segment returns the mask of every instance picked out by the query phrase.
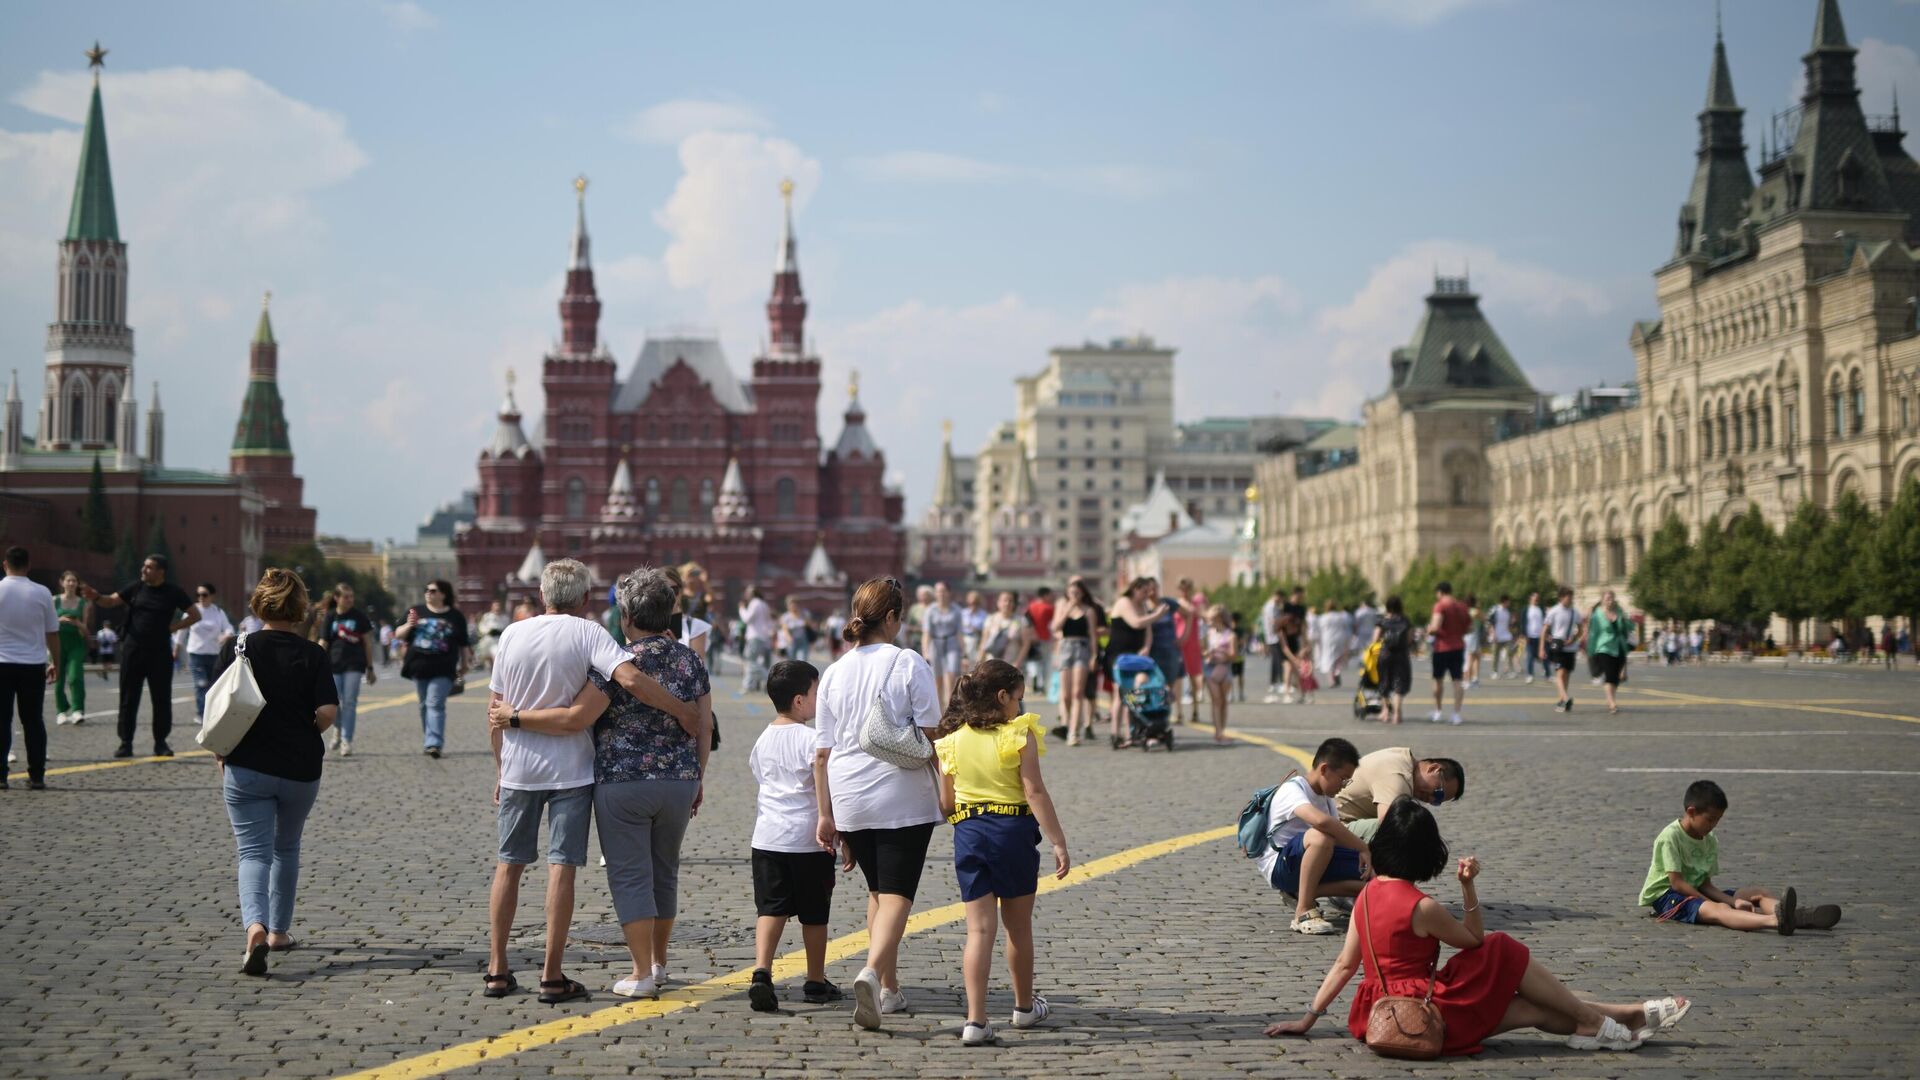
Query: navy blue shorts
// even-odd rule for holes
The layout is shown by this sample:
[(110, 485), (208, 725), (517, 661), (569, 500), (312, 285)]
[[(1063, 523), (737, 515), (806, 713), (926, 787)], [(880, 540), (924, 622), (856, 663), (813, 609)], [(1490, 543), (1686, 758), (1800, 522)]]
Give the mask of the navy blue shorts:
[(984, 814), (961, 821), (954, 826), (954, 861), (962, 901), (970, 901), (991, 895), (1004, 900), (1036, 894), (1038, 881), (1040, 832), (1036, 817)]
[[(1696, 924), (1701, 905), (1707, 901), (1698, 897), (1690, 897), (1670, 888), (1652, 903), (1652, 914), (1657, 920)], [(1730, 896), (1737, 895), (1737, 887), (1730, 888), (1722, 887), (1722, 891)]]
[[(1294, 836), (1281, 848), (1270, 879), (1270, 885), (1295, 897), (1299, 894), (1299, 872), (1307, 834), (1303, 832)], [(1361, 879), (1358, 850), (1336, 845), (1320, 881), (1326, 883)]]

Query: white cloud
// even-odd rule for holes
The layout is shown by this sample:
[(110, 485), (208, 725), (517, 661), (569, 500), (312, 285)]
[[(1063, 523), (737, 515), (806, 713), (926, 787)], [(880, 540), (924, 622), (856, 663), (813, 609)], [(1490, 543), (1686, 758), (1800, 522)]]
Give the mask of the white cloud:
[(736, 103), (689, 99), (679, 99), (653, 105), (636, 114), (617, 130), (627, 138), (646, 143), (677, 144), (693, 135), (705, 132), (765, 132), (772, 128), (770, 120), (756, 109)]
[(670, 238), (660, 261), (673, 288), (701, 292), (708, 312), (724, 325), (735, 325), (726, 317), (763, 300), (774, 266), (781, 226), (778, 187), (783, 178), (794, 181), (796, 211), (803, 209), (821, 183), (822, 165), (788, 140), (746, 133), (701, 132), (681, 141), (678, 154), (683, 173), (665, 205), (653, 217)]
[(1363, 15), (1379, 20), (1417, 27), (1428, 26), (1468, 10), (1508, 3), (1513, 0), (1343, 0)]
[(939, 151), (909, 150), (888, 152), (851, 159), (850, 168), (856, 175), (875, 181), (967, 184), (1029, 182), (1071, 191), (1097, 193), (1132, 199), (1151, 197), (1179, 183), (1179, 176), (1168, 170), (1145, 165), (1121, 164), (1082, 166), (1031, 166), (992, 161)]
[(381, 2), (378, 9), (394, 28), (402, 32), (411, 32), (428, 30), (438, 26), (438, 20), (434, 15), (412, 0), (393, 0), (393, 2)]

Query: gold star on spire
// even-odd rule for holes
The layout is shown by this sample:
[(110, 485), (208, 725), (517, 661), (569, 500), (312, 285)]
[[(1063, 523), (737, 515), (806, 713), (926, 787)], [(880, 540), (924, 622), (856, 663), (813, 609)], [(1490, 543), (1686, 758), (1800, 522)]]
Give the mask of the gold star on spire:
[(514, 383), (516, 378), (514, 369), (510, 366), (506, 371), (506, 381), (510, 389)]
[(572, 183), (578, 197), (584, 199), (584, 193), (588, 186), (589, 180), (583, 173), (576, 176)]
[(784, 200), (790, 204), (795, 185), (790, 178), (785, 178), (781, 181), (780, 188), (781, 194)]
[(83, 55), (87, 57), (91, 68), (97, 69), (103, 67), (104, 57), (109, 54), (109, 50), (102, 48), (97, 39), (92, 48), (85, 51)]
[(950, 442), (952, 437), (953, 425), (951, 419), (946, 419), (942, 421), (943, 440)]
[(860, 379), (859, 373), (856, 368), (849, 374), (848, 391), (850, 399), (857, 399)]

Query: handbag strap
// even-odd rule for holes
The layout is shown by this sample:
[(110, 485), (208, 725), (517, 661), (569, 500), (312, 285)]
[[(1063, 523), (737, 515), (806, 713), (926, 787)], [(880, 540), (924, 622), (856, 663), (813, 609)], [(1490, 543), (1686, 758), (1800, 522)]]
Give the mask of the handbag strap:
[[(1385, 976), (1372, 943), (1370, 929), (1370, 918), (1366, 912), (1357, 911), (1360, 920), (1363, 939), (1376, 976), (1380, 979), (1382, 987), (1386, 986)], [(1429, 983), (1424, 1001), (1431, 1003), (1437, 978), (1438, 942), (1433, 960), (1430, 964)], [(1373, 884), (1371, 882), (1362, 892), (1357, 906), (1365, 908)]]

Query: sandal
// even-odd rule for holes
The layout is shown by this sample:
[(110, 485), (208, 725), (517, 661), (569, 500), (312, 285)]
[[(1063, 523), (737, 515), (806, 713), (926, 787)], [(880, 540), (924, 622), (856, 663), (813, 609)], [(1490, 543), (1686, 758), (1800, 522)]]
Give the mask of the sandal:
[(1691, 1010), (1691, 1000), (1683, 997), (1668, 996), (1663, 998), (1645, 1001), (1642, 1005), (1646, 1028), (1654, 1030), (1664, 1030), (1673, 1027)]
[(246, 951), (241, 973), (248, 976), (263, 977), (268, 974), (267, 956), (268, 948), (264, 941), (259, 944), (251, 946)]
[(537, 998), (540, 1003), (553, 1005), (571, 1001), (588, 999), (590, 995), (586, 987), (576, 981), (564, 978), (557, 980), (543, 980), (540, 984), (541, 992)]
[(291, 951), (298, 948), (298, 941), (290, 938), (284, 944), (274, 944), (269, 941), (268, 948), (270, 952), (278, 953)]
[(495, 974), (489, 972), (483, 975), (484, 988), (483, 995), (488, 998), (504, 998), (518, 989), (517, 980), (511, 972)]

